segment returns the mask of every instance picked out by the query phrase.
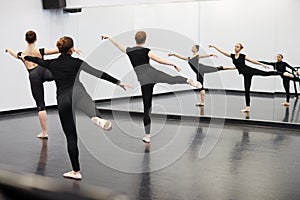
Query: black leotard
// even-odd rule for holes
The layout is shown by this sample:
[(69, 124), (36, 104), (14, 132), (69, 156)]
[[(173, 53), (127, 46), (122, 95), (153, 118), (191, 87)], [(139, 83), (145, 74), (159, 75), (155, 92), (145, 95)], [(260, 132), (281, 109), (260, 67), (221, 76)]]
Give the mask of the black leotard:
[(150, 51), (150, 48), (138, 47), (129, 47), (125, 50), (130, 60), (139, 81), (141, 85), (142, 96), (143, 100), (144, 112), (143, 119), (145, 131), (146, 134), (150, 134), (151, 124), (151, 118), (150, 118), (152, 103), (153, 89), (156, 83), (180, 84), (187, 84), (187, 78), (180, 76), (172, 76), (154, 68), (149, 63), (150, 59), (148, 55)]
[[(31, 88), (32, 95), (36, 103), (36, 104), (38, 111), (42, 111), (46, 109), (46, 107), (44, 97), (44, 90), (43, 83), (45, 82), (49, 82), (54, 80), (52, 74), (49, 70), (39, 66), (36, 67), (32, 69), (28, 69), (29, 75), (30, 84)], [(45, 52), (44, 48), (40, 48), (39, 51), (42, 57), (43, 58), (44, 58)], [(23, 52), (19, 52), (17, 56), (21, 56)]]

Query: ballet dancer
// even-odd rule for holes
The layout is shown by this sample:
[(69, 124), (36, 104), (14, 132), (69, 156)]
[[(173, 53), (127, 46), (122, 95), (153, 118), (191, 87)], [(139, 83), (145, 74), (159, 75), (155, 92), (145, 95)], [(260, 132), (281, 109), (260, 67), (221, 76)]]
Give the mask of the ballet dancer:
[(155, 55), (149, 48), (143, 47), (145, 43), (147, 35), (145, 31), (138, 31), (135, 36), (136, 46), (126, 48), (115, 40), (109, 36), (103, 35), (101, 39), (109, 39), (118, 49), (127, 54), (130, 60), (141, 86), (144, 110), (143, 119), (146, 137), (142, 138), (145, 143), (150, 143), (150, 139), (151, 135), (150, 133), (151, 127), (151, 120), (150, 116), (151, 112), (153, 91), (154, 86), (158, 83), (179, 84), (189, 84), (194, 87), (198, 89), (202, 87), (201, 83), (197, 81), (180, 76), (172, 76), (154, 68), (149, 63), (150, 59), (155, 61), (161, 64), (168, 65), (174, 67), (179, 73), (182, 69), (176, 64), (161, 58)]
[(57, 48), (59, 49), (60, 55), (57, 59), (47, 60), (43, 60), (38, 57), (26, 56), (22, 54), (21, 59), (35, 63), (50, 70), (52, 72), (57, 88), (57, 95), (58, 111), (63, 130), (66, 136), (68, 153), (70, 158), (73, 170), (62, 175), (66, 178), (70, 178), (79, 180), (83, 178), (80, 173), (79, 154), (77, 143), (77, 133), (74, 118), (73, 108), (81, 111), (89, 117), (93, 123), (105, 130), (111, 130), (112, 126), (111, 122), (101, 118), (100, 114), (96, 107), (94, 102), (89, 95), (82, 84), (79, 80), (79, 72), (82, 70), (96, 77), (106, 80), (119, 86), (125, 90), (129, 85), (124, 84), (108, 74), (104, 72), (93, 68), (85, 62), (80, 59), (72, 57), (74, 50), (74, 46), (73, 39), (69, 37), (62, 37), (57, 42)]
[[(293, 73), (296, 71), (295, 68), (294, 68), (287, 63), (283, 61), (283, 55), (281, 54), (279, 54), (275, 57), (277, 58), (277, 62), (273, 62), (259, 61), (260, 62), (264, 64), (273, 66), (274, 70), (276, 70), (280, 72), (288, 72), (287, 69), (288, 67)], [(286, 95), (286, 100), (283, 104), (282, 102), (282, 106), (290, 106), (289, 99), (290, 101), (290, 79), (284, 76), (281, 76), (284, 89), (285, 89)]]
[[(187, 57), (174, 53), (169, 53), (168, 56), (174, 56), (180, 59), (187, 61), (193, 71), (196, 73), (197, 77), (197, 81), (199, 81), (202, 85), (202, 87), (200, 89), (200, 103), (196, 104), (196, 106), (204, 106), (205, 96), (204, 81), (204, 75), (207, 73), (212, 73), (217, 72), (221, 70), (227, 70), (227, 67), (223, 66), (215, 67), (205, 65), (200, 63), (199, 60), (200, 59), (204, 58), (213, 57), (217, 58), (217, 55), (213, 54), (203, 55), (199, 55), (199, 45), (195, 45), (193, 46), (192, 46), (191, 50), (193, 54), (191, 57)], [(228, 69), (233, 69), (229, 67)]]
[(211, 45), (209, 45), (210, 48), (214, 48), (215, 49), (222, 54), (226, 56), (231, 58), (235, 67), (227, 67), (230, 68), (237, 69), (239, 73), (243, 75), (244, 79), (245, 98), (246, 104), (246, 108), (241, 110), (241, 112), (250, 112), (250, 90), (252, 78), (254, 76), (270, 76), (279, 75), (287, 77), (299, 81), (298, 78), (287, 72), (269, 71), (264, 71), (247, 66), (245, 61), (251, 62), (251, 63), (263, 66), (264, 68), (268, 68), (268, 66), (255, 60), (251, 59), (245, 55), (241, 53), (241, 51), (244, 47), (241, 43), (237, 43), (234, 49), (235, 53), (231, 54), (215, 46)]
[[(53, 81), (53, 76), (49, 70), (39, 66), (36, 64), (31, 62), (25, 61), (24, 64), (29, 73), (29, 79), (31, 88), (31, 92), (34, 99), (37, 107), (38, 115), (42, 131), (37, 137), (44, 139), (48, 138), (47, 125), (47, 116), (45, 103), (44, 98), (44, 90), (43, 83), (46, 82)], [(8, 47), (5, 51), (14, 57), (14, 58), (18, 59), (18, 55), (21, 56), (22, 54), (35, 56), (43, 59), (44, 55), (49, 55), (59, 53), (58, 48), (52, 49), (47, 49), (43, 48), (39, 49), (36, 48), (37, 36), (34, 31), (27, 31), (25, 35), (25, 39), (27, 43), (27, 48), (22, 52), (18, 53)]]

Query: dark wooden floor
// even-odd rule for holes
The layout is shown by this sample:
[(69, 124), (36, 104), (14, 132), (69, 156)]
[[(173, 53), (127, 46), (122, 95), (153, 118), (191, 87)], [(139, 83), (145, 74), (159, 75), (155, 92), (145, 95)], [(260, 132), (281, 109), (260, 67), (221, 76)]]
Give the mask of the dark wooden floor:
[[(114, 115), (104, 114), (105, 118), (112, 119), (114, 127), (111, 132), (103, 132), (91, 124), (87, 118), (78, 116), (78, 126), (80, 141), (80, 159), (83, 178), (82, 182), (74, 181), (75, 189), (86, 183), (109, 188), (117, 192), (129, 195), (130, 199), (218, 199), (300, 199), (300, 136), (298, 130), (246, 127), (241, 126), (215, 125), (185, 121), (171, 120), (163, 118), (153, 118), (153, 138), (149, 147), (140, 140), (143, 136), (142, 121), (138, 116), (129, 118), (125, 115)], [(49, 111), (49, 140), (41, 140), (36, 138), (36, 134), (40, 131), (38, 120), (35, 113), (31, 112), (12, 116), (0, 116), (0, 149), (0, 163), (21, 172), (26, 172), (63, 179), (61, 174), (70, 169), (70, 163), (66, 151), (65, 140), (56, 111)], [(119, 154), (117, 150), (122, 150)]]

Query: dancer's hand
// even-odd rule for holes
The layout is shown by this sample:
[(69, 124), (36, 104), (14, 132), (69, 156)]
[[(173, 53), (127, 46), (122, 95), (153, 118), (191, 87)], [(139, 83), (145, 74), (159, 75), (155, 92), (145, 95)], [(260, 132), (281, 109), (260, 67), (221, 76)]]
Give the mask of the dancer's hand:
[(209, 48), (215, 48), (215, 46), (213, 45), (209, 45)]
[(173, 53), (169, 53), (168, 56), (170, 57), (171, 56), (175, 56), (175, 54)]
[(128, 84), (122, 83), (122, 81), (119, 85), (120, 87), (126, 91), (127, 88), (132, 88), (132, 86)]
[(217, 58), (219, 57), (215, 54), (210, 54), (211, 57)]
[(174, 68), (179, 72), (182, 70), (181, 67), (180, 67), (176, 65), (174, 65)]
[(111, 37), (107, 35), (101, 35), (101, 39), (103, 40), (108, 39)]
[(5, 51), (7, 53), (12, 49), (6, 48)]
[(82, 54), (81, 53), (81, 50), (76, 48), (74, 48), (74, 52), (78, 55)]
[(266, 69), (267, 69), (271, 68), (267, 65), (263, 64), (262, 66)]

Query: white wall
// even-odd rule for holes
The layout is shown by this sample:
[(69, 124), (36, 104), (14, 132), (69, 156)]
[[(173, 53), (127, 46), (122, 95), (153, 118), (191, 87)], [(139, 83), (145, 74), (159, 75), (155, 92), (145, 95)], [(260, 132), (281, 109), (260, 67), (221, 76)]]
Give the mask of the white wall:
[[(28, 0), (24, 1), (14, 0), (9, 1), (0, 1), (1, 11), (1, 19), (0, 23), (1, 29), (0, 58), (1, 56), (0, 78), (1, 82), (0, 87), (1, 94), (0, 103), (0, 111), (12, 110), (19, 109), (36, 107), (30, 91), (30, 86), (28, 76), (28, 72), (20, 60), (17, 60), (4, 52), (5, 48), (11, 48), (17, 51), (21, 51), (26, 48), (25, 37), (25, 32), (30, 29), (32, 29), (36, 31), (38, 35), (38, 47), (44, 47), (53, 48), (55, 39), (62, 34), (62, 25), (61, 20), (62, 16), (61, 12), (53, 10), (54, 11), (46, 11), (42, 9), (42, 1), (36, 0)], [(45, 83), (46, 93), (46, 101), (47, 105), (51, 105), (56, 104), (55, 95), (55, 88), (54, 83)]]
[[(300, 6), (300, 1), (294, 0), (227, 0), (215, 2), (201, 2), (201, 18), (202, 22), (201, 33), (201, 43), (207, 52), (216, 52), (207, 48), (209, 44), (214, 44), (229, 52), (233, 52), (234, 44), (239, 41), (244, 44), (245, 48), (243, 52), (253, 59), (260, 59), (274, 61), (276, 54), (282, 52), (285, 56), (285, 60), (293, 66), (300, 64), (299, 53), (300, 48), (299, 43), (300, 26), (298, 24), (298, 19), (300, 19), (300, 13), (296, 11)], [(280, 77), (255, 77), (253, 80), (252, 91), (266, 91), (270, 92), (279, 91), (284, 92)], [(237, 75), (237, 72), (222, 72), (223, 82), (226, 89), (243, 90), (242, 77)], [(220, 84), (213, 81), (216, 74), (210, 74), (206, 80), (210, 88), (220, 88)], [(220, 65), (232, 65), (231, 60), (222, 56), (214, 62)], [(261, 68), (261, 67), (248, 64), (251, 66)]]
[[(190, 46), (194, 43), (200, 43), (203, 48), (201, 52), (213, 53), (217, 52), (207, 48), (208, 44), (215, 44), (231, 52), (236, 42), (241, 42), (246, 46), (244, 53), (255, 59), (274, 60), (275, 54), (280, 52), (284, 54), (286, 60), (292, 65), (300, 65), (298, 56), (300, 45), (300, 28), (297, 23), (300, 18), (300, 13), (296, 11), (300, 6), (300, 0), (233, 0), (173, 3), (128, 5), (116, 6), (119, 2), (113, 0), (114, 6), (92, 7), (97, 1), (78, 0), (69, 2), (69, 7), (73, 6), (90, 7), (84, 8), (82, 13), (76, 14), (63, 14), (61, 10), (43, 10), (40, 0), (33, 0), (21, 1), (13, 0), (0, 3), (2, 10), (1, 27), (5, 27), (0, 34), (2, 40), (0, 45), (2, 50), (1, 55), (1, 66), (0, 70), (1, 90), (0, 111), (35, 107), (30, 91), (28, 74), (21, 62), (4, 53), (6, 46), (18, 50), (25, 49), (24, 34), (28, 29), (35, 29), (38, 34), (38, 46), (45, 47), (53, 47), (57, 38), (64, 34), (73, 36), (77, 45), (83, 51), (81, 56), (97, 68), (107, 70), (112, 74), (134, 85), (138, 86), (135, 76), (130, 72), (131, 68), (127, 57), (118, 53), (110, 44), (99, 39), (99, 35), (103, 33), (117, 36), (129, 46), (134, 44), (128, 31), (138, 29), (153, 28), (170, 30), (189, 38), (189, 42), (183, 42), (176, 40), (171, 44), (164, 40), (167, 49), (152, 49), (159, 55), (165, 57), (170, 49), (185, 55), (190, 55)], [(138, 87), (131, 91), (126, 93), (107, 83), (83, 74), (82, 79), (92, 96), (97, 99), (128, 95), (139, 94)], [(234, 71), (206, 75), (206, 85), (210, 88), (223, 88), (237, 90), (243, 90), (242, 78)], [(283, 91), (280, 78), (266, 78), (256, 77), (253, 81), (252, 90), (257, 91)], [(46, 100), (48, 106), (56, 103), (54, 83), (46, 83)], [(231, 60), (220, 55), (219, 59), (204, 59), (204, 63), (212, 65), (232, 65)], [(187, 63), (171, 58), (183, 67), (182, 75), (194, 77)], [(109, 65), (111, 54), (121, 56), (113, 64)], [(153, 47), (158, 47), (153, 38), (149, 35), (148, 46)], [(155, 92), (163, 92), (170, 90), (163, 85), (159, 85)], [(190, 86), (171, 86), (172, 90), (190, 89)], [(167, 67), (155, 66), (170, 73), (177, 74), (174, 70)], [(108, 51), (103, 51), (101, 47), (105, 47)], [(126, 31), (127, 35), (122, 35)]]

